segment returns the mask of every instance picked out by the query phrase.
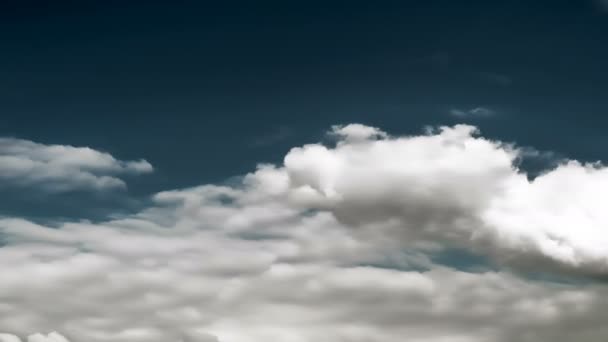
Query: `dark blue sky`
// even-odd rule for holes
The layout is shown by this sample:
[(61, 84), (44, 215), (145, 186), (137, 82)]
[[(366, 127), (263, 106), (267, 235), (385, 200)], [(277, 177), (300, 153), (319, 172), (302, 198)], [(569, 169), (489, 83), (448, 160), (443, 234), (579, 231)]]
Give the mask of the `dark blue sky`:
[[(478, 125), (486, 135), (586, 160), (608, 160), (606, 133), (608, 106), (608, 9), (593, 1), (336, 1), (314, 2), (262, 1), (250, 2), (171, 1), (3, 2), (0, 6), (0, 116), (0, 136), (14, 136), (39, 142), (87, 146), (109, 152), (121, 159), (147, 158), (156, 168), (156, 173), (129, 180), (130, 192), (135, 199), (162, 190), (220, 181), (252, 170), (257, 162), (277, 162), (291, 146), (320, 140), (331, 124), (358, 122), (375, 125), (391, 133), (419, 132), (423, 126), (466, 122)], [(21, 211), (45, 200), (12, 193), (3, 202), (3, 212)], [(495, 113), (489, 117), (455, 118), (449, 111), (467, 111), (481, 106)], [(81, 199), (78, 193), (56, 203), (68, 215)]]

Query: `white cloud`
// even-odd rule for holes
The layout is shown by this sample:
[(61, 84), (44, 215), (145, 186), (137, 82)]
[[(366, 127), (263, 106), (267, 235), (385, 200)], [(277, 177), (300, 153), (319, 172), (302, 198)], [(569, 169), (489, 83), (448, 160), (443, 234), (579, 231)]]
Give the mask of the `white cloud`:
[(355, 144), (341, 143), (335, 148), (313, 145), (294, 149), (285, 157), (285, 169), (289, 176), (292, 188), (289, 190), (292, 200), (302, 205), (328, 210), (344, 223), (365, 228), (376, 234), (383, 229), (392, 236), (397, 233), (404, 242), (425, 241), (473, 249), (491, 255), (502, 262), (517, 264), (539, 259), (579, 272), (605, 275), (608, 271), (608, 231), (602, 228), (608, 223), (608, 217), (602, 206), (604, 193), (608, 193), (608, 169), (598, 165), (584, 165), (574, 161), (568, 162), (548, 171), (531, 181), (514, 165), (521, 154), (517, 149), (505, 144), (474, 136), (475, 127), (458, 125), (453, 127), (443, 127), (439, 133), (423, 136), (376, 140)]
[(28, 342), (68, 342), (68, 341), (65, 337), (60, 334), (56, 332), (52, 332), (47, 335), (42, 334), (38, 333), (28, 336)]
[(0, 333), (0, 341), (3, 342), (21, 342), (21, 339), (18, 337), (14, 335), (10, 334), (4, 334)]
[(0, 138), (0, 181), (1, 185), (14, 187), (35, 186), (40, 189), (52, 192), (60, 192), (78, 189), (88, 189), (101, 190), (111, 188), (125, 188), (125, 182), (116, 176), (119, 174), (134, 173), (147, 173), (153, 170), (152, 166), (146, 160), (132, 161), (123, 161), (115, 159), (112, 155), (89, 148), (63, 145), (45, 145), (26, 140), (11, 138)]
[[(65, 337), (60, 334), (56, 332), (52, 332), (46, 335), (39, 333), (33, 334), (27, 337), (27, 342), (69, 342)], [(0, 342), (21, 342), (21, 340), (18, 336), (11, 334), (0, 334)]]
[[(192, 341), (253, 342), (267, 341), (304, 342), (394, 342), (406, 340), (417, 342), (597, 341), (608, 334), (602, 320), (608, 310), (607, 289), (601, 283), (570, 285), (527, 280), (505, 271), (464, 272), (432, 263), (427, 253), (446, 247), (471, 249), (512, 267), (536, 270), (551, 266), (554, 272), (604, 274), (606, 247), (601, 199), (606, 190), (605, 169), (571, 162), (548, 171), (530, 182), (514, 164), (520, 151), (510, 145), (478, 137), (474, 126), (458, 125), (420, 136), (391, 137), (375, 128), (354, 125), (350, 129), (334, 128), (343, 137), (334, 148), (313, 144), (290, 150), (283, 165), (263, 165), (243, 178), (241, 186), (204, 185), (195, 188), (163, 192), (154, 196), (155, 206), (122, 219), (98, 223), (69, 222), (50, 228), (19, 218), (0, 219), (0, 270), (0, 328), (18, 337), (56, 330), (73, 342)], [(49, 335), (34, 335), (42, 341), (60, 341)], [(1, 335), (0, 342), (15, 342), (13, 335)]]
[(349, 143), (361, 141), (365, 141), (369, 140), (373, 138), (386, 138), (387, 134), (379, 129), (374, 127), (367, 126), (360, 124), (349, 124), (347, 125), (337, 125), (332, 127), (332, 133), (340, 138), (345, 142)]

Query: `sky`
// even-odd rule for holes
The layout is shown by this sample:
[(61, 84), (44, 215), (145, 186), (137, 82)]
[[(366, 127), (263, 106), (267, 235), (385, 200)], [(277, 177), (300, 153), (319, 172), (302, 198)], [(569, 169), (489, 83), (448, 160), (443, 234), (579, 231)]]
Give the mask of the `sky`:
[(416, 342), (598, 341), (608, 334), (601, 319), (608, 313), (608, 217), (602, 204), (608, 189), (607, 146), (608, 80), (608, 2), (602, 0), (554, 1), (252, 1), (5, 1), (0, 11), (0, 342), (203, 342), (393, 342), (406, 340)]

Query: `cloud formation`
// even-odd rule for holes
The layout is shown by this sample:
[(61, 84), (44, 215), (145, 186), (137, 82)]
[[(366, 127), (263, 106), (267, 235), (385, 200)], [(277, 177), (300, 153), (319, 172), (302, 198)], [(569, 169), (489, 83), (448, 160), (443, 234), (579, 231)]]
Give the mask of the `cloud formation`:
[(502, 262), (516, 264), (543, 259), (557, 267), (570, 268), (574, 271), (601, 275), (608, 274), (608, 232), (603, 228), (608, 221), (600, 198), (608, 188), (608, 170), (600, 165), (567, 161), (531, 180), (516, 166), (522, 152), (514, 146), (476, 136), (475, 126), (457, 125), (453, 127), (442, 127), (438, 132), (423, 136), (365, 140), (349, 143), (348, 137), (333, 149), (317, 144), (294, 149), (285, 157), (285, 169), (290, 181), (289, 197), (304, 206), (331, 211), (344, 224), (371, 230), (376, 234), (384, 230), (409, 244), (418, 241), (462, 247), (484, 253)]
[(153, 171), (152, 165), (145, 160), (133, 161), (123, 161), (115, 159), (112, 155), (89, 148), (64, 145), (46, 145), (16, 138), (0, 138), (0, 186), (22, 187), (29, 186), (35, 186), (39, 189), (51, 192), (61, 192), (84, 189), (89, 190), (102, 190), (125, 187), (125, 182), (116, 176), (120, 174), (133, 174), (148, 173)]
[[(569, 284), (530, 280), (505, 269), (466, 272), (433, 262), (432, 256), (449, 247), (470, 250), (514, 270), (549, 271), (557, 275), (605, 276), (608, 252), (604, 227), (608, 216), (601, 209), (601, 198), (608, 188), (607, 170), (601, 166), (568, 161), (530, 180), (517, 165), (522, 152), (514, 145), (483, 138), (472, 125), (444, 127), (416, 136), (393, 137), (376, 128), (360, 125), (335, 126), (330, 134), (338, 139), (335, 145), (310, 144), (290, 150), (282, 165), (262, 165), (233, 186), (205, 185), (155, 194), (154, 205), (135, 215), (99, 223), (67, 222), (50, 228), (21, 218), (0, 219), (0, 269), (4, 270), (0, 284), (0, 327), (12, 335), (1, 335), (0, 342), (16, 342), (15, 337), (57, 331), (73, 342), (192, 341), (248, 342), (274, 341), (299, 342), (394, 342), (406, 340), (417, 342), (597, 341), (608, 333), (601, 319), (608, 311), (607, 290), (601, 283)], [(59, 341), (55, 335), (33, 335), (41, 341)]]

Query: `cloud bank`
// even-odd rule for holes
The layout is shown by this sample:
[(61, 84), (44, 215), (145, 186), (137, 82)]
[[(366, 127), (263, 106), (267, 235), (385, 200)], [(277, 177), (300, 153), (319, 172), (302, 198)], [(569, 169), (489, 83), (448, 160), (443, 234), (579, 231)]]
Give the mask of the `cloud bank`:
[(126, 187), (125, 182), (116, 176), (120, 174), (133, 174), (148, 173), (153, 171), (152, 165), (145, 160), (133, 161), (123, 161), (115, 159), (112, 155), (84, 147), (78, 147), (63, 145), (46, 145), (16, 138), (0, 138), (0, 184), (5, 186), (18, 187), (35, 187), (40, 190), (51, 192), (62, 192), (74, 190), (102, 190)]
[[(523, 272), (545, 272), (561, 276), (605, 277), (607, 271), (608, 235), (604, 229), (607, 218), (600, 201), (608, 189), (608, 170), (600, 165), (566, 161), (532, 179), (517, 167), (523, 152), (514, 145), (481, 137), (474, 126), (459, 125), (431, 130), (422, 135), (393, 137), (377, 128), (360, 125), (335, 126), (330, 134), (338, 139), (334, 145), (311, 144), (291, 149), (281, 165), (261, 165), (234, 186), (207, 185), (155, 194), (154, 205), (135, 215), (99, 223), (67, 222), (50, 228), (15, 216), (0, 219), (0, 267), (3, 271), (0, 287), (0, 328), (13, 335), (0, 335), (0, 342), (14, 342), (18, 336), (30, 336), (28, 341), (76, 341), (99, 342), (145, 341), (298, 342), (394, 342), (406, 340), (417, 342), (597, 341), (608, 333), (601, 320), (608, 311), (607, 289), (599, 282), (572, 284), (530, 280)], [(433, 256), (454, 248), (474, 252), (499, 267), (471, 273), (435, 262)], [(56, 330), (63, 335), (45, 335)]]

